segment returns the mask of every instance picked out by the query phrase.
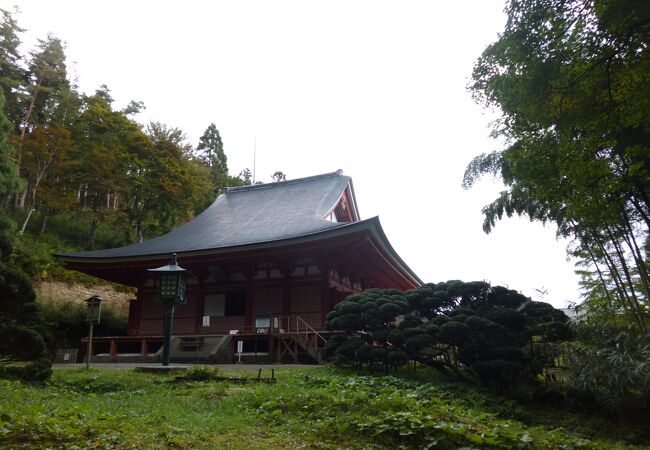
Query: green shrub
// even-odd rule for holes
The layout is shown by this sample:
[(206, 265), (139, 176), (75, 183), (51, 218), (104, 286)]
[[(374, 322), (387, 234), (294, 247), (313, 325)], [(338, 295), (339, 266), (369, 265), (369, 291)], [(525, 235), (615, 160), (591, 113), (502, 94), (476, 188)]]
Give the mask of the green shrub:
[(602, 406), (610, 411), (620, 415), (628, 408), (650, 408), (650, 332), (641, 332), (631, 328), (615, 333), (604, 327), (582, 324), (577, 327), (578, 341), (568, 350), (568, 361), (573, 374), (569, 387), (575, 395), (584, 396), (581, 392), (593, 397)]
[[(43, 332), (49, 349), (52, 353), (58, 348), (71, 346), (76, 347), (80, 345), (81, 339), (87, 336), (88, 326), (86, 319), (86, 305), (72, 302), (63, 303), (46, 303), (41, 306), (44, 325)], [(102, 307), (101, 322), (93, 328), (95, 336), (118, 336), (125, 335), (127, 331), (128, 318), (109, 307)]]
[[(543, 344), (557, 339), (567, 327), (567, 316), (546, 303), (534, 302), (515, 291), (497, 286), (492, 289), (486, 282), (464, 283), (456, 279), (445, 283), (429, 284), (403, 293), (393, 290), (372, 289), (349, 297), (338, 305), (327, 317), (326, 328), (347, 332), (353, 338), (339, 337), (327, 344), (325, 356), (340, 364), (374, 367), (381, 363), (385, 368), (405, 364), (404, 357), (433, 367), (447, 374), (497, 388), (512, 387), (517, 383), (529, 384), (554, 355), (541, 352), (533, 354), (529, 350), (532, 339)], [(391, 357), (393, 351), (401, 352)]]
[(206, 381), (219, 380), (223, 378), (220, 369), (217, 367), (197, 366), (199, 367), (193, 367), (188, 370), (183, 372), (175, 378), (178, 380), (195, 381)]
[(52, 373), (52, 361), (46, 358), (39, 358), (31, 361), (7, 363), (0, 364), (0, 378), (15, 379), (30, 382), (41, 382), (49, 379)]
[(46, 379), (50, 374), (51, 362), (45, 359), (46, 354), (44, 341), (38, 330), (42, 325), (38, 307), (31, 281), (24, 273), (0, 261), (0, 377), (18, 378), (30, 381)]
[(524, 371), (524, 369), (522, 365), (512, 361), (499, 359), (486, 359), (488, 360), (479, 361), (471, 366), (479, 375), (483, 384), (487, 386), (494, 386), (498, 391), (502, 391), (505, 387), (514, 383), (521, 379)]
[(29, 234), (23, 234), (17, 241), (12, 257), (13, 264), (27, 274), (33, 279), (38, 278), (43, 279), (47, 279), (49, 274), (54, 270), (54, 267), (61, 264), (51, 255), (58, 246), (51, 239), (49, 240), (44, 237), (35, 237)]
[(29, 361), (44, 357), (46, 352), (45, 344), (42, 337), (36, 330), (20, 325), (11, 323), (7, 324), (0, 324), (0, 354), (5, 359), (17, 361)]
[(393, 350), (388, 355), (388, 363), (390, 367), (397, 368), (403, 366), (409, 362), (409, 355), (404, 352), (400, 350)]

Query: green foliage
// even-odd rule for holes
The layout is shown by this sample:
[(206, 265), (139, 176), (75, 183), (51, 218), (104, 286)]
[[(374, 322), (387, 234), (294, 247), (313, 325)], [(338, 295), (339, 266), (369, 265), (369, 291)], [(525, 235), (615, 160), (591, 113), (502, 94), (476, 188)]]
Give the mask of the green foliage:
[(204, 381), (219, 380), (223, 378), (223, 376), (219, 368), (217, 367), (199, 366), (195, 366), (176, 377), (177, 380), (192, 381)]
[(0, 261), (4, 261), (8, 260), (11, 255), (12, 250), (15, 244), (15, 223), (8, 218), (0, 215)]
[[(45, 345), (41, 336), (33, 327), (38, 326), (40, 317), (32, 284), (28, 277), (13, 265), (10, 258), (15, 244), (15, 228), (12, 221), (3, 215), (0, 219), (0, 313), (0, 377), (21, 378), (27, 380), (43, 380), (49, 376), (51, 363), (45, 357)], [(18, 171), (19, 167), (15, 160), (14, 150), (8, 141), (8, 135), (13, 126), (4, 113), (5, 101), (4, 92), (13, 92), (14, 85), (12, 77), (17, 75), (17, 46), (19, 42), (17, 34), (20, 30), (7, 11), (1, 10), (2, 16), (0, 31), (3, 41), (0, 45), (1, 54), (8, 59), (0, 62), (0, 83), (3, 88), (0, 92), (0, 199), (7, 198), (22, 187)]]
[(650, 9), (647, 1), (531, 0), (510, 0), (506, 5), (507, 23), (498, 40), (487, 47), (475, 65), (470, 88), (477, 101), (500, 110), (501, 116), (495, 123), (493, 133), (509, 144), (504, 150), (478, 156), (467, 166), (463, 183), (468, 189), (483, 175), (497, 175), (507, 187), (494, 201), (483, 208), (485, 232), (489, 232), (503, 216), (526, 215), (532, 220), (556, 223), (559, 235), (572, 239), (571, 253), (583, 263), (581, 273), (588, 303), (596, 303), (610, 321), (622, 311), (643, 331), (649, 322), (650, 276), (646, 239), (650, 228), (650, 101), (650, 54), (644, 50), (650, 41)]
[[(86, 337), (88, 332), (88, 323), (86, 319), (86, 305), (66, 301), (66, 303), (45, 303), (41, 305), (43, 321), (42, 331), (50, 352), (53, 353), (59, 348), (78, 346), (82, 338)], [(94, 326), (94, 336), (118, 336), (125, 335), (127, 330), (127, 317), (118, 313), (112, 308), (103, 305), (100, 324)]]
[(578, 340), (568, 351), (569, 365), (573, 373), (570, 386), (574, 391), (591, 393), (603, 407), (619, 415), (626, 411), (643, 410), (650, 407), (650, 333), (640, 333), (634, 329), (630, 329), (616, 333), (598, 326), (582, 324), (578, 326)]
[(47, 357), (45, 341), (39, 332), (32, 328), (12, 323), (0, 324), (0, 378), (7, 378), (18, 379), (31, 382), (47, 380), (52, 372), (51, 368), (52, 362)]
[[(205, 208), (214, 197), (214, 180), (210, 178), (209, 167), (202, 162), (193, 158), (180, 130), (157, 123), (150, 124), (145, 133), (142, 126), (128, 117), (145, 106), (134, 101), (121, 111), (115, 110), (109, 88), (103, 85), (92, 95), (84, 95), (76, 91), (68, 80), (65, 45), (53, 35), (41, 40), (27, 56), (19, 52), (21, 30), (10, 12), (3, 10), (0, 16), (0, 84), (3, 92), (11, 96), (7, 105), (0, 99), (3, 113), (0, 117), (0, 199), (5, 210), (22, 222), (21, 231), (40, 237), (50, 227), (56, 228), (56, 222), (66, 221), (71, 230), (59, 229), (54, 232), (74, 250), (98, 247), (102, 248), (129, 244), (165, 232)], [(0, 251), (5, 252), (5, 246), (0, 240)], [(11, 122), (17, 126), (12, 133)], [(19, 176), (27, 182), (21, 183)]]
[(8, 142), (8, 137), (13, 127), (11, 123), (4, 113), (5, 101), (4, 93), (0, 91), (0, 194), (6, 194), (16, 192), (22, 185), (18, 173), (18, 167), (14, 159), (14, 149)]
[(30, 324), (38, 321), (38, 308), (34, 291), (30, 280), (26, 275), (5, 264), (0, 262), (0, 292), (2, 292), (2, 299), (0, 302), (0, 322), (5, 324), (10, 323)]
[(480, 380), (484, 384), (502, 390), (523, 381), (533, 380), (550, 357), (542, 352), (533, 353), (529, 351), (533, 336), (539, 343), (552, 342), (571, 337), (566, 316), (546, 303), (535, 302), (514, 291), (499, 286), (491, 287), (485, 282), (464, 283), (456, 279), (445, 283), (429, 284), (404, 293), (394, 290), (370, 289), (361, 294), (352, 295), (337, 305), (327, 317), (326, 325), (328, 329), (346, 331), (350, 337), (338, 336), (330, 340), (324, 349), (324, 355), (338, 364), (388, 368), (401, 366), (412, 360), (427, 364), (455, 377)]
[(55, 258), (52, 255), (52, 249), (57, 245), (45, 237), (38, 239), (31, 235), (21, 235), (17, 241), (12, 256), (12, 264), (33, 279), (47, 279), (49, 274), (59, 265)]
[(202, 163), (210, 168), (210, 174), (213, 184), (216, 188), (216, 194), (218, 195), (224, 192), (225, 188), (230, 185), (230, 179), (228, 172), (227, 158), (223, 148), (223, 143), (219, 132), (214, 123), (211, 123), (200, 138), (199, 143), (196, 149), (199, 153), (198, 158)]
[[(33, 277), (69, 281), (88, 281), (78, 274), (67, 272), (51, 258), (50, 253), (119, 247), (158, 236), (187, 221), (204, 210), (228, 186), (240, 186), (252, 183), (250, 170), (242, 171), (241, 176), (230, 175), (220, 133), (214, 124), (210, 124), (194, 150), (188, 143), (182, 130), (155, 121), (144, 126), (131, 117), (145, 107), (141, 102), (131, 101), (124, 109), (116, 110), (109, 87), (102, 85), (90, 95), (79, 92), (69, 79), (65, 44), (53, 35), (38, 40), (34, 48), (26, 54), (20, 52), (20, 37), (22, 32), (12, 12), (0, 8), (0, 157), (0, 259), (8, 259), (14, 244), (13, 224), (4, 216), (11, 217), (19, 226), (21, 238), (13, 258), (16, 267), (21, 267)], [(276, 171), (276, 179), (285, 175)]]
[[(529, 449), (564, 448), (633, 448), (631, 444), (647, 445), (649, 437), (636, 423), (622, 423), (612, 429), (606, 420), (558, 410), (546, 411), (538, 405), (524, 406), (478, 390), (468, 385), (444, 383), (428, 375), (422, 380), (352, 375), (325, 368), (303, 370), (276, 368), (277, 384), (254, 383), (256, 371), (236, 373), (250, 379), (250, 383), (229, 382), (227, 372), (221, 381), (180, 379), (174, 374), (154, 374), (115, 370), (56, 370), (48, 383), (30, 385), (12, 381), (0, 381), (0, 446), (10, 448), (205, 448), (425, 448), (525, 448)], [(636, 426), (636, 441), (630, 438)]]
[(0, 377), (17, 378), (29, 381), (41, 381), (47, 379), (51, 373), (51, 361), (46, 358), (46, 347), (40, 332), (42, 326), (40, 313), (31, 282), (26, 275), (4, 263), (0, 261), (0, 291), (2, 295), (0, 299)]
[(34, 330), (20, 325), (10, 323), (0, 325), (0, 354), (3, 360), (24, 361), (29, 361), (36, 360), (45, 356), (45, 344), (40, 334)]
[[(18, 116), (19, 100), (20, 96), (17, 88), (19, 87), (24, 80), (24, 73), (22, 68), (19, 63), (21, 59), (19, 48), (21, 43), (20, 35), (24, 30), (19, 27), (16, 21), (9, 10), (0, 9), (0, 53), (0, 85), (3, 91), (6, 104), (4, 108), (7, 112), (7, 116), (13, 119)], [(20, 122), (13, 122), (16, 129), (20, 124)]]
[(43, 382), (50, 378), (52, 374), (52, 361), (45, 357), (26, 362), (12, 362), (8, 364), (4, 361), (0, 366), (0, 378), (20, 380), (26, 382)]
[[(290, 391), (283, 384), (262, 392), (251, 393), (244, 397), (243, 407), (256, 413), (262, 420), (279, 428), (286, 427), (296, 428), (296, 424), (308, 424), (318, 436), (331, 436), (332, 444), (345, 437), (362, 448), (435, 448), (452, 449), (464, 447), (475, 448), (589, 448), (596, 445), (587, 440), (574, 437), (561, 430), (545, 430), (535, 427), (524, 427), (519, 423), (508, 418), (519, 408), (511, 402), (492, 399), (488, 396), (466, 389), (451, 388), (445, 385), (412, 381), (391, 377), (348, 376), (322, 373), (297, 376)], [(500, 417), (495, 411), (503, 411), (507, 418)], [(492, 412), (486, 404), (494, 407)]]

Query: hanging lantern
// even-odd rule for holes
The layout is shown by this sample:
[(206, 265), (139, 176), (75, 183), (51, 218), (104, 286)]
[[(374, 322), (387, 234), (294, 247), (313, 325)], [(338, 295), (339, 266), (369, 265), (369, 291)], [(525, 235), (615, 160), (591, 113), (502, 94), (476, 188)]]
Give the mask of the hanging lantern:
[(187, 270), (179, 266), (177, 262), (177, 253), (172, 254), (172, 262), (167, 265), (153, 269), (148, 269), (148, 271), (153, 273), (156, 277), (157, 290), (158, 294), (157, 298), (159, 302), (164, 303), (183, 304), (186, 302), (185, 293), (185, 287), (187, 274)]

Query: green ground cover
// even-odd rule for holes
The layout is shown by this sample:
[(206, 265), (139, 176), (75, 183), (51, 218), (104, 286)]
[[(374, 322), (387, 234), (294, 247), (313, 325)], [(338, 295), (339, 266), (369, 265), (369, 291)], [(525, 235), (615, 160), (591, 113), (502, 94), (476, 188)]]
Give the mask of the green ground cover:
[(213, 379), (211, 370), (196, 370), (185, 379), (177, 380), (174, 375), (146, 374), (132, 371), (67, 369), (55, 371), (51, 380), (42, 385), (29, 385), (14, 381), (0, 381), (0, 447), (9, 448), (318, 448), (639, 448), (643, 442), (650, 442), (642, 429), (629, 424), (613, 425), (604, 418), (591, 418), (579, 414), (524, 407), (466, 385), (448, 383), (423, 373), (418, 380), (400, 376), (359, 375), (323, 367), (311, 369), (281, 369), (276, 371), (277, 382), (273, 384), (257, 382), (255, 373), (225, 373), (246, 378), (242, 380)]

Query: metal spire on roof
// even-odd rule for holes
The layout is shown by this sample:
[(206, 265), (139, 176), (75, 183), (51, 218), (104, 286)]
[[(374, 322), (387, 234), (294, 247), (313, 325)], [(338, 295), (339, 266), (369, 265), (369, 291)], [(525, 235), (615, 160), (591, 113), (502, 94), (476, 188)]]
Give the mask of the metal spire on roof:
[(256, 174), (256, 132), (254, 135), (254, 154), (253, 167), (252, 182), (253, 186), (255, 184)]

